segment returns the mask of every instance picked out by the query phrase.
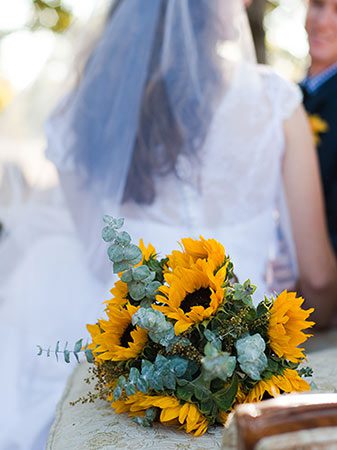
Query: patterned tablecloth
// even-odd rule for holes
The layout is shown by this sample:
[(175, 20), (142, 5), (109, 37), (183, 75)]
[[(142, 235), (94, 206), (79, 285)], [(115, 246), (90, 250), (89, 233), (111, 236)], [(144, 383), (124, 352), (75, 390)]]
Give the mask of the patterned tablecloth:
[[(182, 432), (178, 432), (158, 424), (152, 428), (143, 428), (135, 424), (125, 415), (115, 415), (108, 403), (101, 401), (89, 404), (70, 406), (69, 402), (77, 399), (90, 390), (90, 386), (82, 381), (86, 378), (88, 368), (87, 364), (82, 364), (74, 372), (69, 380), (63, 397), (58, 406), (55, 421), (50, 433), (47, 450), (94, 450), (139, 449), (192, 450), (220, 449), (227, 450), (236, 448), (230, 445), (231, 441), (227, 435), (226, 444), (222, 445), (222, 438), (224, 429), (220, 427), (212, 430), (201, 438), (195, 438)], [(319, 391), (326, 392), (337, 392), (337, 345), (336, 348), (315, 352), (310, 355), (308, 363), (314, 370), (314, 381)], [(311, 448), (337, 449), (337, 429), (328, 433), (322, 433), (322, 439), (334, 439), (334, 446), (322, 445)], [(261, 450), (267, 448), (275, 448), (275, 440), (271, 447), (267, 447), (263, 442), (258, 446)], [(292, 447), (290, 443), (284, 447), (277, 448), (308, 448), (303, 441), (303, 446)], [(304, 441), (312, 439), (307, 432), (303, 437)]]

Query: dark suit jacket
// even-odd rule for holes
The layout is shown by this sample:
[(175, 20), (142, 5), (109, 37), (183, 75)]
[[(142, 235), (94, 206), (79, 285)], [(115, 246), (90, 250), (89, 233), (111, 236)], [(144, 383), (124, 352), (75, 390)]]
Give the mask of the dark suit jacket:
[(318, 147), (318, 154), (319, 158), (324, 191), (327, 218), (330, 236), (337, 255), (337, 73), (325, 83), (313, 94), (309, 94), (303, 88), (304, 100), (304, 106), (309, 114), (315, 114), (319, 116), (328, 123), (329, 129), (327, 132), (320, 135), (320, 143)]

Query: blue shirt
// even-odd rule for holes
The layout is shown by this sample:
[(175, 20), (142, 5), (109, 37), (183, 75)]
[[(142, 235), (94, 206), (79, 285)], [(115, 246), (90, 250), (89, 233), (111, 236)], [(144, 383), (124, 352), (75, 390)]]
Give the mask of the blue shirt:
[(336, 63), (331, 66), (322, 72), (314, 76), (307, 76), (300, 84), (308, 93), (309, 94), (314, 94), (318, 91), (321, 86), (337, 73), (337, 63)]

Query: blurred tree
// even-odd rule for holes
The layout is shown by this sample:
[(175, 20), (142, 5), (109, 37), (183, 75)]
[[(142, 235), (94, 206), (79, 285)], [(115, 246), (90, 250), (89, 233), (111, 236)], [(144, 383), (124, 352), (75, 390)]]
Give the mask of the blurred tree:
[(73, 17), (71, 11), (63, 5), (61, 0), (32, 0), (34, 9), (33, 20), (31, 25), (31, 29), (46, 28), (50, 29), (55, 32), (62, 32), (66, 30), (70, 25)]
[(265, 16), (266, 6), (267, 0), (253, 0), (251, 5), (247, 10), (254, 41), (257, 57), (258, 63), (265, 63), (266, 61), (265, 34), (263, 24), (264, 14)]
[[(73, 19), (72, 11), (63, 4), (61, 0), (31, 0), (32, 4), (32, 9), (30, 17), (26, 24), (21, 27), (35, 31), (34, 30), (45, 28), (57, 33), (61, 33), (67, 30), (71, 24)], [(0, 39), (11, 33), (21, 31), (18, 29), (14, 29), (4, 30), (0, 29)]]

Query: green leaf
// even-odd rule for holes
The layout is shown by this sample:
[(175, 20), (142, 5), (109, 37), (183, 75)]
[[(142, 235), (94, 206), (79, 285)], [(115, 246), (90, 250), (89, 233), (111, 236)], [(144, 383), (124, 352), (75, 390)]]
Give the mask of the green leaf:
[(162, 284), (157, 281), (154, 281), (152, 282), (146, 286), (146, 296), (148, 296), (150, 298), (154, 298), (158, 290), (161, 285)]
[(302, 368), (298, 370), (299, 375), (302, 377), (311, 377), (313, 376), (313, 372), (312, 368), (308, 367), (302, 367)]
[(279, 369), (280, 368), (278, 362), (271, 358), (269, 358), (268, 361), (268, 369), (269, 369), (273, 372), (277, 372)]
[(93, 354), (91, 350), (90, 349), (86, 349), (84, 353), (85, 353), (86, 359), (88, 363), (93, 363), (94, 361)]
[(130, 261), (130, 260), (134, 260), (140, 257), (140, 261), (142, 258), (142, 253), (139, 247), (133, 244), (131, 244), (124, 248), (124, 257), (123, 259)]
[(202, 401), (206, 401), (212, 397), (212, 394), (210, 390), (206, 388), (202, 385), (201, 384), (197, 384), (194, 388), (194, 394), (196, 398), (202, 402)]
[(213, 401), (212, 398), (210, 398), (206, 400), (201, 402), (199, 408), (202, 413), (206, 415), (211, 415), (211, 413), (214, 405), (215, 406)]
[(119, 386), (118, 386), (114, 389), (113, 394), (113, 398), (115, 401), (119, 399), (121, 397), (122, 393), (122, 388)]
[(161, 265), (159, 261), (153, 258), (151, 258), (148, 262), (147, 264), (151, 271), (153, 271), (160, 275), (162, 273), (162, 269)]
[(263, 371), (261, 375), (262, 378), (265, 379), (269, 379), (275, 374), (274, 372), (267, 369)]
[(139, 378), (140, 377), (140, 373), (138, 369), (136, 367), (132, 367), (130, 370), (129, 377), (129, 381), (133, 384), (135, 384)]
[(132, 282), (128, 284), (129, 293), (133, 300), (138, 301), (142, 300), (146, 295), (146, 288), (142, 282), (140, 282), (132, 281)]
[(189, 383), (189, 381), (184, 379), (178, 379), (177, 381), (178, 385), (183, 387), (188, 385)]
[(114, 220), (113, 218), (113, 223), (115, 228), (118, 229), (122, 228), (124, 224), (124, 218), (115, 218)]
[(66, 363), (70, 363), (70, 354), (69, 350), (65, 349), (64, 352), (64, 359)]
[(177, 397), (184, 401), (189, 402), (191, 402), (193, 394), (193, 389), (192, 391), (186, 386), (184, 387), (178, 386), (175, 392)]
[(186, 359), (179, 357), (173, 357), (171, 360), (171, 365), (172, 369), (177, 377), (180, 377), (184, 375), (186, 371), (188, 366), (188, 362)]
[(123, 232), (117, 233), (116, 238), (116, 242), (121, 245), (124, 246), (125, 246), (129, 245), (131, 241), (131, 237), (130, 236), (126, 231), (121, 231)]
[(129, 264), (134, 267), (136, 265), (142, 261), (142, 255), (140, 255), (136, 258), (131, 260), (128, 260)]
[(121, 261), (123, 262), (113, 263), (113, 272), (116, 273), (123, 272), (129, 269), (130, 267), (130, 263), (126, 261)]
[(109, 246), (107, 253), (110, 260), (115, 263), (121, 262), (127, 259), (129, 259), (125, 257), (125, 249), (121, 245), (117, 245), (113, 244), (114, 245)]
[(162, 391), (164, 388), (163, 381), (162, 377), (155, 376), (149, 380), (149, 384), (150, 383), (152, 388), (158, 391)]
[(148, 384), (144, 378), (143, 377), (139, 377), (137, 381), (137, 389), (142, 392), (146, 394), (148, 391)]
[(226, 411), (229, 410), (233, 403), (238, 389), (238, 378), (235, 374), (232, 380), (232, 382), (228, 389), (223, 389), (213, 394), (213, 397), (214, 401), (217, 405), (222, 411)]
[(212, 358), (218, 356), (219, 352), (217, 348), (213, 346), (209, 341), (204, 348), (204, 353), (207, 357)]
[(82, 349), (82, 343), (83, 339), (81, 339), (77, 341), (74, 346), (74, 353), (77, 353), (81, 351)]
[(166, 388), (171, 390), (175, 390), (176, 386), (176, 379), (175, 375), (171, 372), (168, 372), (163, 378), (163, 383)]
[(142, 281), (149, 277), (151, 274), (150, 270), (147, 265), (142, 265), (142, 266), (132, 269), (132, 277), (134, 281)]
[(256, 308), (249, 308), (247, 311), (247, 313), (245, 315), (246, 320), (250, 321), (254, 321), (257, 317), (257, 313), (255, 309)]
[(59, 341), (57, 341), (55, 349), (55, 354), (57, 362), (59, 359), (58, 352), (59, 354)]
[(111, 226), (107, 226), (103, 228), (102, 233), (102, 237), (105, 242), (110, 242), (114, 240), (116, 236), (116, 232)]
[(199, 365), (194, 361), (189, 361), (188, 364), (188, 366), (185, 374), (184, 375), (188, 380), (192, 380), (194, 376), (198, 371), (199, 369)]
[(126, 283), (128, 283), (132, 281), (133, 279), (133, 274), (132, 269), (131, 269), (124, 271), (121, 277), (121, 280)]
[(267, 307), (264, 303), (265, 302), (262, 302), (258, 304), (257, 309), (257, 317), (259, 318), (268, 312), (268, 308)]
[(113, 219), (114, 221), (113, 217), (112, 217), (108, 215), (104, 215), (103, 218), (103, 222), (107, 224), (108, 225), (112, 226), (113, 224)]
[(150, 272), (149, 276), (142, 280), (145, 284), (149, 284), (155, 280), (156, 276), (155, 272)]
[(127, 396), (134, 395), (136, 392), (136, 387), (131, 383), (126, 383), (125, 387), (125, 391), (127, 395)]

